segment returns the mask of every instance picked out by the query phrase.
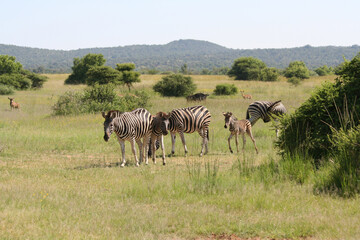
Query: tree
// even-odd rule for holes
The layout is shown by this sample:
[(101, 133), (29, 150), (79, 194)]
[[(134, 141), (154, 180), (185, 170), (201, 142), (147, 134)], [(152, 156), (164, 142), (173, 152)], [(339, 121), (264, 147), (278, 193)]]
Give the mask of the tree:
[(122, 77), (122, 73), (108, 66), (93, 66), (91, 67), (90, 67), (86, 74), (86, 84), (91, 86), (96, 84), (96, 83), (101, 85), (103, 84), (107, 84), (111, 83), (115, 85), (117, 85), (121, 84)]
[(181, 74), (170, 74), (172, 75), (164, 76), (162, 80), (157, 83), (153, 86), (154, 91), (159, 93), (164, 96), (186, 96), (190, 95), (194, 93), (196, 89), (196, 86), (191, 77), (188, 77)]
[(116, 70), (117, 70), (122, 74), (122, 78), (121, 80), (128, 88), (130, 92), (131, 88), (132, 86), (133, 88), (133, 83), (139, 82), (141, 81), (139, 77), (140, 75), (140, 73), (134, 71), (135, 67), (135, 64), (131, 63), (125, 63), (121, 64), (116, 64)]
[(102, 54), (87, 54), (87, 55), (80, 59), (81, 58), (74, 58), (72, 70), (73, 70), (73, 73), (65, 80), (65, 84), (85, 84), (86, 82), (86, 78), (87, 78), (86, 74), (89, 69), (94, 66), (102, 66), (104, 65), (106, 61), (103, 56)]
[(290, 62), (289, 66), (285, 69), (284, 74), (286, 78), (291, 78), (295, 77), (300, 79), (302, 80), (307, 79), (310, 77), (310, 73), (304, 62), (300, 61), (293, 61), (295, 62)]
[(258, 59), (251, 57), (243, 57), (236, 59), (233, 64), (232, 67), (228, 73), (229, 77), (235, 77), (235, 80), (259, 80), (260, 78), (260, 74), (262, 69), (266, 67), (265, 63)]
[(334, 71), (332, 67), (329, 68), (327, 65), (323, 65), (323, 66), (318, 68), (314, 70), (319, 76), (324, 76), (329, 75), (334, 73)]
[(181, 66), (180, 73), (185, 74), (189, 74), (189, 72), (187, 64), (185, 64)]
[(16, 58), (13, 56), (4, 55), (0, 55), (0, 75), (4, 74), (8, 74), (19, 73), (22, 68), (22, 67), (21, 63), (17, 62), (16, 63)]

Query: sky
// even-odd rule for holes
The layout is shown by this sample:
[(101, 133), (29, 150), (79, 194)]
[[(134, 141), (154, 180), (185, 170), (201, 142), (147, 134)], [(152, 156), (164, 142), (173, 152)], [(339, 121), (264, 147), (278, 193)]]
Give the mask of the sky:
[(7, 44), (19, 46), (61, 50), (71, 50), (83, 48), (95, 48), (124, 46), (142, 44), (150, 45), (166, 44), (172, 41), (183, 39), (205, 40), (228, 48), (239, 49), (274, 48), (284, 48), (299, 47), (307, 45), (316, 46), (350, 46), (355, 44), (360, 45), (360, 0), (249, 0), (110, 0), (0, 0), (0, 44)]

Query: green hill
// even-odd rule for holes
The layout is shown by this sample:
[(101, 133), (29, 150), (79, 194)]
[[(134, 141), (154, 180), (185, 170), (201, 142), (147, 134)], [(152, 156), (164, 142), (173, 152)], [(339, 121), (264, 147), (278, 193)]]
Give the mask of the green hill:
[(191, 40), (177, 40), (164, 45), (134, 45), (121, 47), (99, 48), (92, 48), (73, 50), (54, 50), (34, 48), (0, 44), (0, 54), (15, 56), (18, 61), (27, 69), (33, 69), (41, 67), (49, 71), (58, 72), (70, 72), (75, 57), (82, 57), (89, 53), (102, 53), (108, 62), (106, 64), (113, 67), (117, 63), (132, 62), (136, 64), (138, 70), (147, 69), (157, 69), (163, 71), (178, 71), (182, 65), (186, 64), (190, 70), (197, 71), (204, 69), (211, 69), (214, 67), (230, 67), (235, 59), (240, 57), (249, 56), (255, 57), (261, 59), (270, 67), (274, 67), (282, 69), (288, 66), (291, 61), (299, 60), (305, 62), (308, 68), (313, 69), (324, 65), (335, 66), (343, 62), (343, 56), (347, 59), (352, 59), (360, 50), (360, 46), (356, 45), (348, 47), (324, 46), (326, 47), (312, 47), (308, 45), (303, 47), (276, 49), (254, 49), (250, 50), (242, 49), (230, 49), (207, 41)]

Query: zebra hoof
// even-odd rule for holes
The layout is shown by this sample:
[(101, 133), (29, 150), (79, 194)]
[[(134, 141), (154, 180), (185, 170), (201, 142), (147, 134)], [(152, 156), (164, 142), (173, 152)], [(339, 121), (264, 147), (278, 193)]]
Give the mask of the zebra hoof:
[(167, 165), (165, 164), (167, 163), (163, 162), (163, 166)]
[(230, 148), (230, 152), (233, 153), (233, 152)]

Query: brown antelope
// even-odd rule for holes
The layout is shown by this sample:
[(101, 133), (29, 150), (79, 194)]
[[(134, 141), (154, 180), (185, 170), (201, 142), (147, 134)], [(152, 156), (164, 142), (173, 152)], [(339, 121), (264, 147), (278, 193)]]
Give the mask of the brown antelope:
[(9, 101), (10, 99), (10, 104), (11, 110), (16, 109), (14, 108), (19, 109), (20, 108), (20, 104), (15, 102), (14, 99), (15, 98), (12, 98), (8, 97)]
[(239, 152), (238, 143), (238, 135), (241, 134), (243, 138), (243, 152), (245, 147), (246, 142), (245, 133), (247, 133), (250, 137), (253, 142), (255, 147), (256, 153), (258, 153), (258, 151), (255, 140), (252, 134), (250, 121), (246, 119), (242, 120), (237, 120), (237, 118), (235, 118), (231, 112), (223, 113), (224, 117), (225, 115), (225, 123), (224, 128), (225, 128), (229, 127), (230, 135), (228, 139), (228, 143), (230, 152), (233, 153), (230, 142), (231, 138), (235, 135), (235, 140), (236, 144), (237, 152)]
[(243, 94), (242, 95), (243, 99), (252, 99), (252, 96), (249, 94), (244, 94), (244, 90), (239, 91)]

